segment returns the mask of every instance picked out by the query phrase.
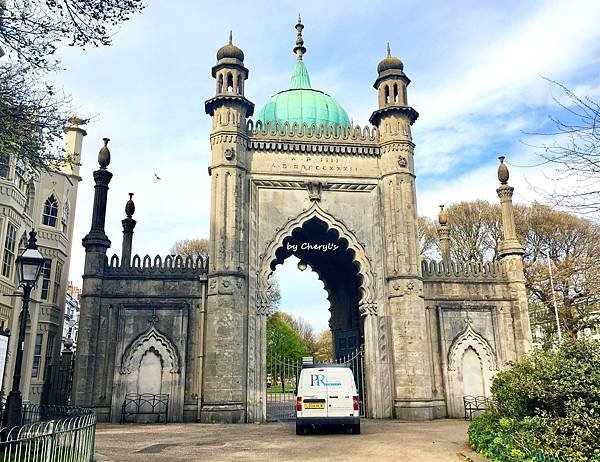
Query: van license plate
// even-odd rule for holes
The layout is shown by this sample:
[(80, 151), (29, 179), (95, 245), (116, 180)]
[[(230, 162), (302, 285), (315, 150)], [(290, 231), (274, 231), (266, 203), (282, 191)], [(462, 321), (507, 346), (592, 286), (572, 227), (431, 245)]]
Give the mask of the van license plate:
[(306, 409), (324, 409), (325, 407), (325, 403), (304, 403), (305, 410)]

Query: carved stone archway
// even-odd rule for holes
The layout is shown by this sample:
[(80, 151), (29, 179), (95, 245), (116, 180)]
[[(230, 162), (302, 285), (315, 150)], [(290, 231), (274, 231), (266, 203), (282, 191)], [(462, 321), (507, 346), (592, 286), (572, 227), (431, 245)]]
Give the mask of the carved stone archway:
[(112, 405), (112, 422), (118, 421), (120, 414), (120, 408), (126, 393), (140, 393), (139, 387), (144, 378), (140, 376), (140, 365), (145, 355), (150, 352), (157, 355), (160, 360), (161, 369), (160, 374), (160, 391), (164, 394), (169, 394), (169, 421), (181, 421), (183, 417), (183, 382), (180, 356), (171, 340), (152, 325), (148, 330), (133, 340), (125, 349), (122, 355), (119, 367), (115, 369), (114, 381), (116, 389)]
[(284, 245), (284, 240), (289, 239), (294, 231), (300, 229), (311, 220), (318, 220), (324, 224), (327, 231), (334, 231), (340, 240), (347, 242), (347, 249), (352, 255), (352, 262), (357, 270), (360, 295), (357, 307), (363, 319), (367, 400), (367, 415), (371, 417), (391, 417), (392, 409), (392, 399), (389, 366), (387, 356), (387, 331), (386, 318), (378, 315), (375, 279), (371, 264), (363, 246), (345, 224), (323, 209), (315, 200), (310, 207), (289, 220), (281, 227), (276, 229), (275, 234), (259, 257), (255, 292), (256, 310), (251, 315), (249, 330), (255, 342), (249, 342), (248, 355), (248, 421), (262, 421), (266, 414), (266, 319), (269, 314), (270, 301), (268, 295), (270, 291), (270, 277), (279, 261), (277, 253)]
[(464, 361), (466, 353), (470, 351), (474, 352), (479, 363), (479, 369), (481, 376), (476, 379), (482, 383), (483, 395), (490, 397), (491, 383), (498, 369), (496, 357), (493, 349), (487, 340), (477, 332), (473, 328), (471, 319), (467, 316), (465, 320), (465, 328), (453, 341), (448, 351), (446, 393), (449, 417), (460, 418), (464, 414), (463, 397), (465, 393), (465, 365)]

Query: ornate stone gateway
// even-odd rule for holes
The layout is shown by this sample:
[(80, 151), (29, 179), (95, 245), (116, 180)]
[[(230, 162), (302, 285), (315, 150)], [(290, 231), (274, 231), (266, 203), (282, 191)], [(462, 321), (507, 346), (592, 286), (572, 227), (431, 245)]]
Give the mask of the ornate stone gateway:
[(215, 96), (205, 102), (206, 112), (212, 117), (210, 178), (211, 188), (209, 260), (131, 258), (133, 201), (127, 202), (122, 257), (105, 258), (110, 242), (104, 232), (106, 195), (111, 175), (106, 169), (110, 158), (106, 146), (100, 154), (101, 168), (95, 172), (96, 192), (92, 229), (84, 240), (86, 258), (74, 395), (76, 403), (96, 408), (100, 419), (114, 421), (125, 392), (169, 393), (169, 420), (216, 422), (260, 422), (265, 420), (267, 387), (266, 320), (270, 313), (270, 276), (276, 267), (292, 254), (314, 269), (324, 283), (330, 304), (332, 332), (339, 352), (351, 345), (364, 348), (365, 414), (372, 418), (431, 419), (445, 416), (462, 417), (457, 405), (465, 394), (488, 393), (491, 377), (507, 362), (530, 350), (531, 340), (521, 257), (522, 249), (515, 237), (508, 169), (502, 163), (499, 172), (504, 238), (499, 261), (492, 264), (451, 262), (448, 240), (448, 216), (439, 214), (443, 262), (422, 263), (419, 253), (413, 143), (410, 128), (419, 115), (407, 102), (408, 80), (401, 61), (389, 53), (379, 64), (375, 83), (378, 105), (367, 128), (351, 127), (346, 111), (331, 96), (312, 88), (304, 60), (303, 24), (296, 24), (295, 66), (290, 88), (273, 95), (252, 120), (254, 105), (244, 95), (248, 75), (243, 52), (230, 41), (218, 51), (212, 74), (216, 82)]

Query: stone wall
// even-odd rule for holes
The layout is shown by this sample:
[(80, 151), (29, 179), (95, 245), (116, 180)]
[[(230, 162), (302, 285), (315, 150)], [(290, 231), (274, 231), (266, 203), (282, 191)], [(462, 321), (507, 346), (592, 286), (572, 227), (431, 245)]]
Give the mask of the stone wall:
[[(91, 398), (88, 403), (96, 410), (101, 421), (119, 422), (125, 393), (156, 393), (169, 394), (169, 420), (174, 421), (197, 421), (202, 377), (204, 315), (206, 310), (206, 260), (193, 261), (169, 257), (165, 259), (134, 256), (131, 266), (121, 266), (115, 255), (106, 264), (101, 276), (100, 295), (92, 308), (83, 297), (81, 311), (93, 309), (98, 315), (96, 325), (98, 332), (93, 348), (95, 359), (93, 370), (89, 367), (85, 376)], [(147, 421), (152, 416), (140, 416), (137, 421)]]

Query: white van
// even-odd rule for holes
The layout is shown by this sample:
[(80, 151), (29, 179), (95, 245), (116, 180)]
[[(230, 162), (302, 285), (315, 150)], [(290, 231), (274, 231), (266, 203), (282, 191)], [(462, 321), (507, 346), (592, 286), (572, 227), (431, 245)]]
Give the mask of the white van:
[(312, 425), (335, 425), (350, 426), (353, 434), (360, 434), (360, 422), (359, 399), (351, 368), (339, 365), (315, 365), (301, 369), (298, 383), (296, 401), (296, 434), (302, 435)]

